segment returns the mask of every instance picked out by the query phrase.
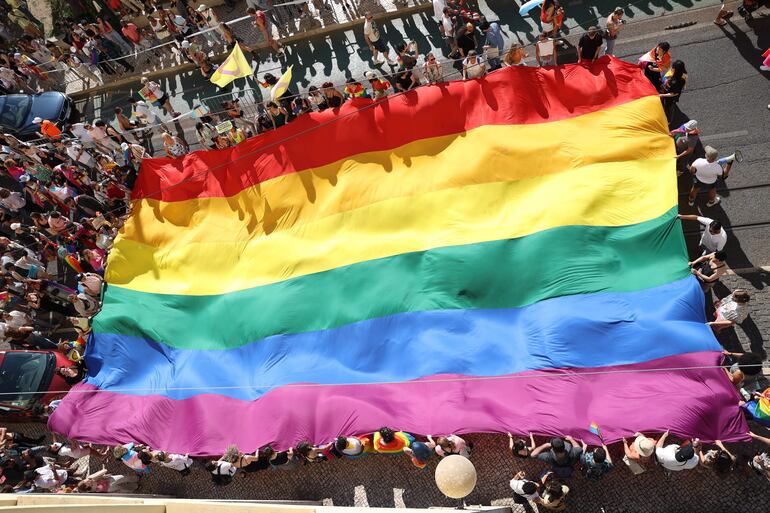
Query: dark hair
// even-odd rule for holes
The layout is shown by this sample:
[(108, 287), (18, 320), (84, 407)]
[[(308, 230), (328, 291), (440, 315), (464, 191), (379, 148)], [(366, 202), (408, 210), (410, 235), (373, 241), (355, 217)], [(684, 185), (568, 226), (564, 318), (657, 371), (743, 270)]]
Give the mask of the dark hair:
[(217, 474), (211, 473), (212, 481), (215, 486), (226, 486), (232, 482), (232, 476), (228, 474)]
[(562, 485), (559, 481), (551, 480), (545, 486), (545, 490), (550, 496), (551, 501), (561, 498), (564, 494), (563, 493)]
[(127, 100), (128, 103), (132, 103), (132, 104), (137, 102), (137, 100), (135, 98), (129, 97)]
[(204, 465), (204, 469), (209, 472), (213, 472), (217, 467), (216, 463), (211, 461), (209, 461)]
[(120, 107), (115, 107), (114, 112), (117, 114), (122, 113), (122, 108)]
[(142, 452), (139, 452), (138, 459), (145, 465), (150, 465), (152, 462), (152, 455), (149, 453), (144, 451), (140, 451)]
[(405, 51), (407, 46), (405, 42), (401, 41), (403, 42), (398, 43), (395, 48), (397, 53), (401, 53), (401, 52)]
[(312, 448), (312, 447), (308, 441), (301, 441), (296, 447), (296, 452), (301, 455), (305, 457), (307, 457), (310, 452)]
[[(684, 62), (679, 60), (673, 62), (671, 68), (673, 72), (670, 80), (674, 78), (681, 78), (687, 73)], [(721, 223), (720, 226), (721, 228)]]
[(271, 108), (278, 108), (278, 106), (275, 102), (271, 101), (267, 103), (266, 107)]
[(94, 122), (94, 126), (102, 127), (106, 125), (105, 124), (103, 120), (99, 119)]
[(513, 442), (512, 452), (517, 453), (522, 450), (526, 449), (527, 445), (525, 441), (522, 439), (518, 439)]
[(552, 449), (554, 453), (560, 453), (565, 451), (565, 444), (564, 439), (560, 438), (561, 437), (556, 437), (551, 440), (551, 449)]
[(593, 451), (594, 462), (597, 463), (601, 463), (605, 461), (606, 459), (606, 452), (604, 448), (602, 447), (596, 447)]
[(761, 374), (763, 359), (761, 355), (753, 352), (747, 352), (738, 357), (737, 361), (739, 369), (747, 376)]
[(530, 495), (535, 493), (537, 489), (537, 484), (531, 481), (526, 481), (522, 486), (522, 490), (525, 494)]
[[(722, 225), (720, 221), (716, 220), (713, 220), (709, 225), (709, 229), (712, 230), (718, 231), (722, 229)], [(676, 62), (680, 62), (682, 61), (678, 61)]]
[(715, 458), (713, 466), (714, 470), (717, 474), (726, 474), (733, 469), (733, 461), (729, 454), (725, 450), (719, 449)]
[(268, 444), (259, 449), (260, 455), (260, 457), (264, 456), (268, 459), (272, 458), (272, 457), (275, 453), (275, 452), (271, 445)]
[(489, 29), (490, 28), (490, 24), (489, 22), (485, 20), (480, 23), (479, 27), (481, 31), (485, 31)]
[(340, 452), (346, 449), (347, 447), (347, 438), (343, 436), (340, 436), (336, 439), (335, 444), (335, 448)]
[(392, 442), (395, 438), (395, 434), (394, 434), (393, 430), (387, 427), (381, 427), (378, 431), (384, 443), (388, 444)]
[(728, 256), (726, 251), (721, 250), (715, 252), (715, 258), (721, 261), (726, 261), (727, 257)]
[(665, 52), (669, 51), (670, 47), (670, 44), (667, 42), (661, 42), (658, 44), (658, 48), (659, 47)]

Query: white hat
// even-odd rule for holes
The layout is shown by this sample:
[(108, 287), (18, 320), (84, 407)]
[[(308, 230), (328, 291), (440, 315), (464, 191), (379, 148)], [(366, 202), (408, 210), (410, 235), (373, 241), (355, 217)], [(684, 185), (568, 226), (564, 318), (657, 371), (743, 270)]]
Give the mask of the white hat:
[(128, 143), (124, 142), (120, 144), (122, 145), (120, 146), (122, 151), (126, 151), (130, 148), (129, 147)]
[(42, 123), (43, 120), (39, 117), (35, 117), (32, 121), (33, 124), (38, 124)]
[(643, 435), (638, 435), (634, 442), (634, 445), (638, 453), (643, 457), (649, 457), (653, 454), (655, 447), (653, 441), (649, 438)]
[(368, 71), (364, 74), (367, 79), (372, 80), (376, 79), (377, 77), (377, 75), (372, 71)]
[(696, 128), (697, 128), (697, 121), (695, 120), (689, 120), (683, 125), (686, 130), (692, 130)]
[(70, 48), (70, 52), (73, 53), (77, 53), (78, 51), (78, 50), (76, 46), (71, 46)]
[(21, 227), (21, 223), (11, 223), (10, 226), (11, 230), (15, 231), (20, 229)]
[(185, 40), (186, 41), (182, 41), (181, 46), (183, 48), (189, 48), (191, 45), (189, 41)]
[(14, 58), (18, 58), (22, 56), (22, 54), (18, 52), (17, 52), (15, 53), (14, 54)]
[(208, 6), (204, 4), (200, 4), (197, 9), (198, 12), (202, 12), (208, 9)]

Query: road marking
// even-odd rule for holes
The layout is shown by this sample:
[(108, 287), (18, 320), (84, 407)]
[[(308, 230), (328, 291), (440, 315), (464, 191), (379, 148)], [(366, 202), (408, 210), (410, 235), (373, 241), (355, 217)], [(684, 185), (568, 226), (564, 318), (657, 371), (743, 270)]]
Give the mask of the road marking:
[(713, 134), (705, 136), (700, 137), (701, 141), (705, 142), (713, 140), (733, 138), (736, 137), (740, 137), (744, 136), (749, 135), (749, 131), (745, 130), (738, 131), (728, 132), (723, 133)]

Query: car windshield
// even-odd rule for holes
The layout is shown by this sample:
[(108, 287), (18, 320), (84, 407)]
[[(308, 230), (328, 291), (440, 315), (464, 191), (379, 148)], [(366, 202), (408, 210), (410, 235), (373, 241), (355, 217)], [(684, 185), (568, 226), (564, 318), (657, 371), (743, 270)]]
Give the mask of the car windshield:
[(42, 353), (7, 352), (0, 368), (0, 394), (0, 402), (14, 406), (24, 406), (33, 402), (38, 398), (38, 394), (30, 394), (26, 392), (38, 392), (46, 371), (46, 355)]
[(32, 100), (30, 96), (24, 95), (8, 95), (0, 98), (0, 125), (9, 128), (17, 129), (23, 127), (31, 108)]

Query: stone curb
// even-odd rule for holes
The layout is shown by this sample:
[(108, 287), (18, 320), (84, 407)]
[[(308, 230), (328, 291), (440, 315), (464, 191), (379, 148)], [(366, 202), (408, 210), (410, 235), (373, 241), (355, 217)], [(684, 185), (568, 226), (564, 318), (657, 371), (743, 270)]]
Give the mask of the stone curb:
[[(71, 98), (75, 100), (121, 88), (126, 85), (136, 82), (142, 77), (157, 78), (167, 75), (195, 70), (198, 67), (190, 62), (145, 73), (128, 76), (107, 84), (69, 94)], [(278, 41), (282, 43), (289, 43), (320, 35), (347, 29), (363, 23), (363, 18), (318, 28), (289, 36)], [(372, 15), (377, 20), (392, 18), (397, 16), (408, 15), (432, 8), (432, 3), (427, 3), (407, 7), (393, 11), (388, 11)], [(212, 61), (221, 62), (227, 56), (226, 52), (212, 57)], [(265, 42), (254, 47), (260, 49), (269, 47)]]

